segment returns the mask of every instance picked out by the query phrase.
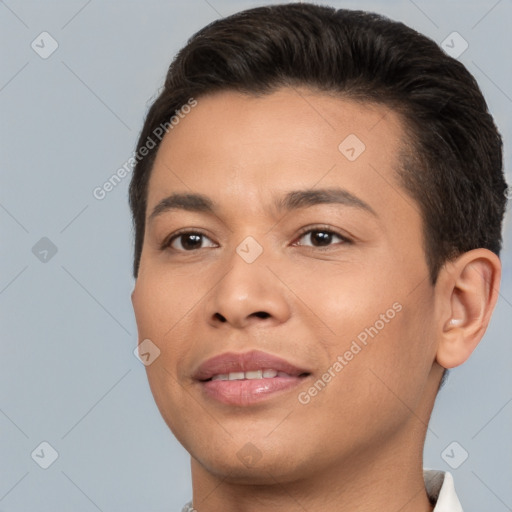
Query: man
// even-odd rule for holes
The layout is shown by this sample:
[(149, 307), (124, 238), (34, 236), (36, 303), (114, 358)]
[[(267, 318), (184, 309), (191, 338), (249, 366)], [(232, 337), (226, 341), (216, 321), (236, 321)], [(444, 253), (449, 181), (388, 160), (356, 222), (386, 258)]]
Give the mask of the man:
[(150, 386), (163, 419), (191, 456), (193, 498), (186, 508), (201, 512), (226, 511), (461, 511), (450, 474), (422, 469), (423, 444), (435, 398), (446, 370), (464, 363), (483, 337), (499, 293), (501, 227), (506, 201), (501, 139), (475, 80), (462, 65), (442, 52), (435, 43), (400, 23), (372, 14), (300, 3), (252, 9), (212, 23), (193, 36), (171, 64), (163, 90), (148, 113), (137, 147), (138, 160), (129, 190), (135, 230), (134, 290), (132, 298), (141, 342), (158, 348), (160, 356), (146, 368)]

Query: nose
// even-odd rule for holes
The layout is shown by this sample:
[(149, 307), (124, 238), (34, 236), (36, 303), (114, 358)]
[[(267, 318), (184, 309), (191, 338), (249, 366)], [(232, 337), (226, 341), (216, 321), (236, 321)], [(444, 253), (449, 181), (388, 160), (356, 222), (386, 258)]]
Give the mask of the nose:
[(251, 325), (277, 325), (285, 322), (290, 316), (290, 306), (286, 286), (276, 276), (275, 269), (271, 270), (267, 265), (269, 259), (262, 255), (256, 261), (249, 263), (235, 252), (226, 263), (224, 274), (212, 291), (205, 302), (205, 313), (210, 324), (217, 328), (229, 326), (240, 329), (246, 328)]

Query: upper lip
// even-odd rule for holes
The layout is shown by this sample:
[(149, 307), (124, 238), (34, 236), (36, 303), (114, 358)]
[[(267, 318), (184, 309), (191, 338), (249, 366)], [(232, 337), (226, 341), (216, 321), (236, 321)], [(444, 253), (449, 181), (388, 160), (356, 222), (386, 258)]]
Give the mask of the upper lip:
[(200, 365), (193, 375), (193, 378), (201, 381), (205, 381), (216, 375), (223, 374), (228, 374), (234, 372), (242, 372), (268, 369), (272, 369), (283, 372), (291, 376), (297, 376), (305, 373), (309, 373), (307, 369), (300, 368), (281, 358), (271, 354), (256, 350), (243, 353), (239, 353), (227, 352), (211, 358)]

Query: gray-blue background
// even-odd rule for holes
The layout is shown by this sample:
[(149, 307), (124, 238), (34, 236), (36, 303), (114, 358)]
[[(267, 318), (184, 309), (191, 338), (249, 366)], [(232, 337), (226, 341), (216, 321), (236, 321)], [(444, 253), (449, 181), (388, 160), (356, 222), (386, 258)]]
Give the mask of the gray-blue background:
[[(129, 297), (134, 283), (131, 275), (132, 237), (127, 198), (129, 176), (102, 200), (95, 199), (92, 190), (106, 181), (131, 155), (148, 105), (162, 84), (170, 59), (192, 33), (218, 17), (268, 2), (215, 0), (164, 1), (0, 0), (0, 163), (2, 184), (0, 191), (1, 252), (0, 271), (1, 348), (0, 369), (0, 511), (145, 511), (178, 511), (191, 495), (188, 455), (171, 434), (159, 414), (149, 390), (143, 365), (132, 355), (138, 338)], [(506, 224), (502, 291), (489, 331), (468, 362), (454, 371), (438, 399), (430, 425), (425, 452), (425, 466), (452, 471), (465, 512), (512, 510), (512, 380), (511, 363), (512, 301), (511, 214), (509, 206)], [(403, 21), (440, 43), (455, 30), (470, 44), (460, 58), (477, 78), (505, 140), (506, 167), (509, 184), (512, 132), (511, 1), (361, 1), (329, 2), (335, 6), (373, 10)], [(45, 440), (57, 450), (59, 458), (46, 471), (34, 462), (30, 454)], [(45, 30), (59, 43), (56, 51), (44, 60), (30, 45)], [(455, 440), (455, 458), (470, 454), (458, 469), (451, 469), (441, 454)], [(40, 261), (31, 248), (45, 236), (58, 248), (53, 258), (46, 242), (41, 242), (47, 262)]]

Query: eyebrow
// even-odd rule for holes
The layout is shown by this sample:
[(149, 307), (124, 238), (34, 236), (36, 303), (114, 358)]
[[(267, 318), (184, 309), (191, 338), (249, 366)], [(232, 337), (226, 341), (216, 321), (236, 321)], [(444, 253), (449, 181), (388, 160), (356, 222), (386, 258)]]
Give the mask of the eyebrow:
[[(340, 188), (324, 188), (326, 189), (306, 190), (300, 190), (288, 192), (285, 196), (276, 200), (274, 205), (278, 212), (286, 211), (287, 212), (310, 207), (321, 204), (339, 204), (360, 209), (369, 213), (375, 216), (378, 216), (371, 206), (356, 196), (344, 189)], [(217, 215), (218, 209), (212, 200), (206, 195), (194, 193), (174, 193), (160, 201), (153, 209), (148, 219), (149, 222), (166, 212), (174, 210), (182, 210), (195, 212), (208, 213)]]

